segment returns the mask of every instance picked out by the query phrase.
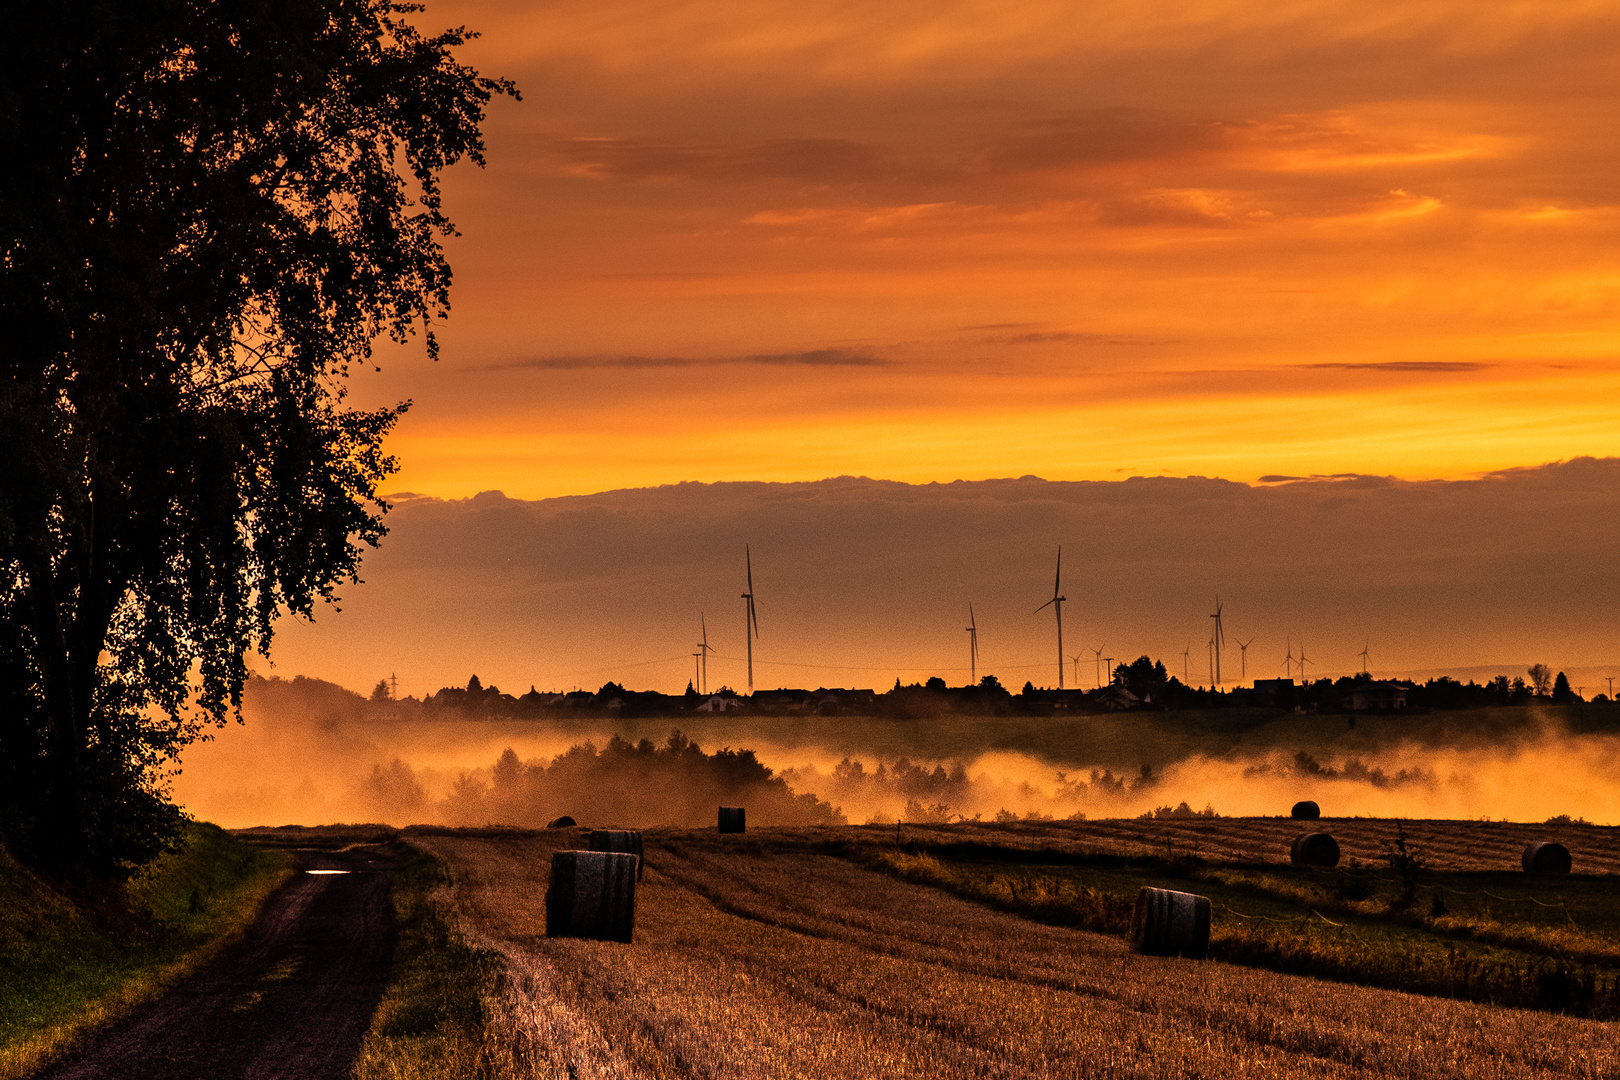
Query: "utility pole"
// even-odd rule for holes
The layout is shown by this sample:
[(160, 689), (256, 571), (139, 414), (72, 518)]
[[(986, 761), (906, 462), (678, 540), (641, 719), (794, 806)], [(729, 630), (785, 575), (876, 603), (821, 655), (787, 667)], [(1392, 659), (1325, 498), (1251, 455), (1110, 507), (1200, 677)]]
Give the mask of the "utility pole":
[(391, 673), (390, 680), (390, 699), (398, 701), (397, 692), (397, 673)]

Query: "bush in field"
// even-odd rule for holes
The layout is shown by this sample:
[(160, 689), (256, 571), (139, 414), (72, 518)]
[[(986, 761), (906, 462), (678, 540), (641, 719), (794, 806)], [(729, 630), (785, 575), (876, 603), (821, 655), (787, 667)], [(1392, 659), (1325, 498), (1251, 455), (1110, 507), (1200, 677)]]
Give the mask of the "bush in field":
[(1407, 842), (1403, 827), (1398, 824), (1396, 839), (1382, 841), (1387, 862), (1400, 881), (1400, 893), (1391, 904), (1392, 910), (1407, 910), (1416, 902), (1419, 877), (1428, 866), (1427, 856), (1423, 850)]
[(441, 806), (439, 816), (455, 824), (501, 823), (537, 827), (565, 813), (586, 824), (712, 826), (717, 805), (746, 806), (751, 824), (845, 824), (841, 811), (809, 794), (797, 795), (756, 758), (754, 751), (724, 748), (709, 754), (676, 730), (661, 747), (645, 739), (634, 745), (615, 735), (601, 750), (589, 742), (575, 746), (547, 763), (523, 762), (509, 748), (494, 766), (491, 784), (465, 775)]

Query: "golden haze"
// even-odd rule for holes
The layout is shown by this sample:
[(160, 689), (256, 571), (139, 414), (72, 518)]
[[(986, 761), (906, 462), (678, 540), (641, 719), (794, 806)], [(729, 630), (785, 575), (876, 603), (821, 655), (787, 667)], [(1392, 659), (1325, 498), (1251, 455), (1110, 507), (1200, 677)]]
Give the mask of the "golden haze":
[(394, 442), (402, 488), (451, 498), (494, 487), (528, 498), (693, 479), (804, 480), (850, 472), (918, 482), (1033, 473), (1056, 479), (1202, 474), (1249, 481), (1267, 473), (1362, 472), (1431, 479), (1620, 450), (1620, 379), (1615, 352), (1620, 283), (1613, 173), (1620, 5), (1349, 4), (907, 4), (865, 9), (830, 3), (513, 5), (437, 3), (421, 19), (482, 29), (467, 58), (523, 84), (525, 101), (497, 104), (489, 125), (490, 169), (457, 171), (447, 196), (465, 234), (450, 245), (459, 280), (438, 366), (406, 349), (355, 382), (359, 401), (416, 400)]

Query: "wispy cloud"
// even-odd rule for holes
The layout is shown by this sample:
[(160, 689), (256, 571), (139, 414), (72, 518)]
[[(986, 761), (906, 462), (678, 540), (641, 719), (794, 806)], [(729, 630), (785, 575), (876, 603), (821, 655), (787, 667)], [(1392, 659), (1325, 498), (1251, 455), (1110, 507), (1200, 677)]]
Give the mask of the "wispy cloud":
[(1326, 362), (1294, 365), (1298, 368), (1308, 370), (1361, 370), (1400, 373), (1462, 373), (1486, 370), (1497, 366), (1491, 363), (1467, 361), (1392, 361), (1388, 362)]
[(874, 367), (888, 365), (888, 361), (872, 353), (848, 349), (829, 348), (780, 353), (695, 357), (629, 355), (607, 356), (561, 356), (529, 358), (484, 366), (483, 370), (506, 370), (523, 369), (546, 370), (689, 368), (702, 366), (735, 365), (834, 367)]

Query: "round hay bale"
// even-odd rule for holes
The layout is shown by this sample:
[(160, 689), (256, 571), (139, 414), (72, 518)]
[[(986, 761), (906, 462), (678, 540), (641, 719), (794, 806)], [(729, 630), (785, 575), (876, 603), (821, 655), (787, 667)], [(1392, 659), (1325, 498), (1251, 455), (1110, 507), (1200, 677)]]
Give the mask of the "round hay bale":
[(729, 807), (721, 806), (718, 813), (718, 832), (723, 833), (743, 833), (746, 829), (746, 810), (742, 807)]
[(1290, 861), (1295, 864), (1327, 868), (1335, 867), (1340, 860), (1340, 849), (1335, 839), (1327, 833), (1310, 833), (1301, 835), (1293, 841), (1290, 851)]
[(632, 854), (585, 851), (558, 851), (552, 855), (550, 883), (545, 898), (547, 936), (631, 942), (634, 930), (636, 875), (640, 860)]
[(1320, 818), (1320, 808), (1315, 801), (1306, 800), (1293, 804), (1290, 817), (1297, 820), (1315, 820)]
[(1133, 911), (1131, 934), (1132, 947), (1139, 954), (1155, 956), (1180, 956), (1193, 959), (1203, 959), (1207, 953), (1211, 920), (1211, 900), (1201, 895), (1162, 889), (1141, 888)]
[(1522, 855), (1522, 866), (1526, 873), (1545, 876), (1556, 876), (1570, 874), (1572, 867), (1572, 859), (1569, 851), (1564, 845), (1554, 842), (1533, 842), (1526, 845)]
[(641, 831), (625, 830), (595, 830), (591, 833), (588, 850), (602, 852), (612, 852), (634, 854), (637, 858), (636, 879), (641, 880), (644, 860), (644, 846)]
[(552, 820), (547, 824), (546, 828), (550, 829), (567, 828), (575, 827), (577, 823), (571, 816), (565, 815)]

